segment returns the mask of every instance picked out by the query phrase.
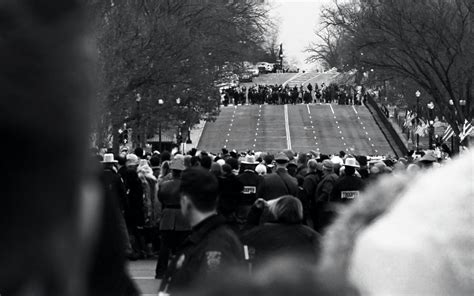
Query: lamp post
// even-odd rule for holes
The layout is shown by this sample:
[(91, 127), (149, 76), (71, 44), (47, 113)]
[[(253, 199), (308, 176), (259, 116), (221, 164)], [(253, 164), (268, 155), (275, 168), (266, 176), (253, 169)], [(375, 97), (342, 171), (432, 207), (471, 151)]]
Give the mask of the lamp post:
[(463, 117), (465, 116), (465, 112), (466, 100), (459, 100), (459, 104), (461, 108), (461, 112)]
[[(159, 126), (159, 148), (160, 154), (162, 151), (162, 120), (160, 115)], [(159, 99), (158, 101), (158, 105), (161, 106), (164, 104), (164, 100), (163, 99)]]
[(433, 102), (429, 102), (431, 103), (427, 104), (428, 109), (429, 123), (428, 134), (429, 132), (429, 149), (432, 149), (433, 143), (434, 128), (433, 123), (434, 125), (433, 117), (433, 113), (434, 107), (435, 107)]
[(140, 106), (141, 96), (138, 92), (136, 95), (137, 111), (137, 138), (136, 136), (139, 146), (141, 146), (141, 136), (140, 123), (141, 119)]
[[(416, 114), (417, 114), (416, 119), (416, 123), (418, 128), (419, 122), (419, 111), (420, 113), (419, 106), (419, 101), (421, 94), (421, 93), (418, 89), (415, 93), (415, 95), (417, 99)], [(419, 135), (417, 132), (416, 139), (416, 151), (420, 150), (419, 149)]]

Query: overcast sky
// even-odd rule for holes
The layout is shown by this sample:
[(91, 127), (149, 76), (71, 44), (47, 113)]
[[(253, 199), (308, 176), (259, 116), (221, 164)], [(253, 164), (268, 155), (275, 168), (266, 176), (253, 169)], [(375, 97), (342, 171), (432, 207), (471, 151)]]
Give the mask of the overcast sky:
[(299, 66), (303, 66), (306, 55), (303, 51), (308, 46), (310, 42), (315, 40), (314, 30), (319, 23), (319, 15), (322, 6), (326, 6), (331, 4), (333, 0), (269, 0), (273, 7), (272, 16), (275, 20), (280, 20), (277, 22), (279, 29), (279, 34), (280, 40), (283, 44), (285, 56), (289, 56), (290, 60), (294, 59), (299, 62)]

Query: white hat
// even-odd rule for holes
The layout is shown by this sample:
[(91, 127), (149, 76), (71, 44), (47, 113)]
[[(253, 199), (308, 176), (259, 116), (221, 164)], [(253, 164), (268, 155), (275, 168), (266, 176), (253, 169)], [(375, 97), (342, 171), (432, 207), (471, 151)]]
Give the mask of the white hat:
[(126, 157), (126, 164), (129, 165), (137, 165), (139, 164), (139, 160), (138, 156), (132, 153), (133, 154), (128, 154)]
[(246, 155), (244, 159), (244, 160), (241, 161), (242, 164), (246, 164), (255, 165), (260, 163), (258, 161), (257, 163), (255, 156), (253, 155)]
[(116, 160), (114, 160), (114, 155), (111, 153), (105, 153), (103, 157), (103, 161), (100, 162), (103, 163), (118, 163), (118, 161)]
[(225, 164), (225, 160), (223, 159), (219, 159), (219, 161), (218, 159), (216, 163), (220, 165), (221, 166), (223, 166)]
[(334, 156), (331, 158), (331, 162), (334, 164), (344, 165), (342, 164), (344, 164), (343, 160), (338, 156)]
[(357, 164), (357, 163), (356, 159), (351, 157), (347, 157), (349, 158), (346, 158), (344, 165), (345, 166), (357, 168), (361, 167)]

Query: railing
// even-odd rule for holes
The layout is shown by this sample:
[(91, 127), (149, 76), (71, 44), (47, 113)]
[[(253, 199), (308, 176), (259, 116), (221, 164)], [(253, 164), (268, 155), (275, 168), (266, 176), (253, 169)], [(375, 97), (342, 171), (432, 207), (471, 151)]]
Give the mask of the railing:
[(402, 157), (408, 154), (408, 150), (404, 143), (400, 138), (398, 134), (393, 127), (386, 115), (386, 112), (383, 111), (375, 101), (372, 96), (368, 95), (365, 101), (365, 103), (368, 105), (377, 113), (377, 117), (379, 117), (381, 122), (380, 122), (383, 126), (382, 132), (387, 131), (390, 135), (385, 135), (389, 143), (392, 147), (396, 154), (402, 154), (396, 156)]

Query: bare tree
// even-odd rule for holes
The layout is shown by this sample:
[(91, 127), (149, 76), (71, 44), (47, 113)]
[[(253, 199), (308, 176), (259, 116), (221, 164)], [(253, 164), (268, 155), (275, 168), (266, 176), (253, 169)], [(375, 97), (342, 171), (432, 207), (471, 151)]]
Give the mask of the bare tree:
[[(99, 54), (99, 65), (98, 70), (102, 88), (98, 90), (99, 119), (98, 130), (103, 140), (115, 134), (114, 141), (118, 138), (116, 132), (125, 122), (135, 130), (134, 135), (140, 136), (139, 142), (143, 144), (147, 136), (152, 135), (158, 126), (173, 128), (185, 121), (187, 126), (193, 125), (197, 119), (215, 117), (219, 109), (219, 96), (214, 85), (223, 70), (222, 65), (242, 62), (262, 48), (263, 38), (268, 27), (267, 9), (257, 1), (196, 1), (144, 0), (100, 1), (88, 0), (93, 18)], [(164, 104), (157, 104), (161, 99)]]
[(349, 36), (359, 66), (381, 70), (396, 76), (409, 78), (422, 87), (434, 100), (438, 108), (458, 135), (458, 126), (472, 119), (473, 111), (472, 96), (473, 92), (474, 54), (474, 41), (473, 22), (474, 2), (470, 0), (431, 0), (427, 1), (393, 0), (380, 1), (376, 0), (343, 1), (335, 1), (335, 7), (326, 9), (322, 13), (324, 26), (344, 31), (345, 36)]

